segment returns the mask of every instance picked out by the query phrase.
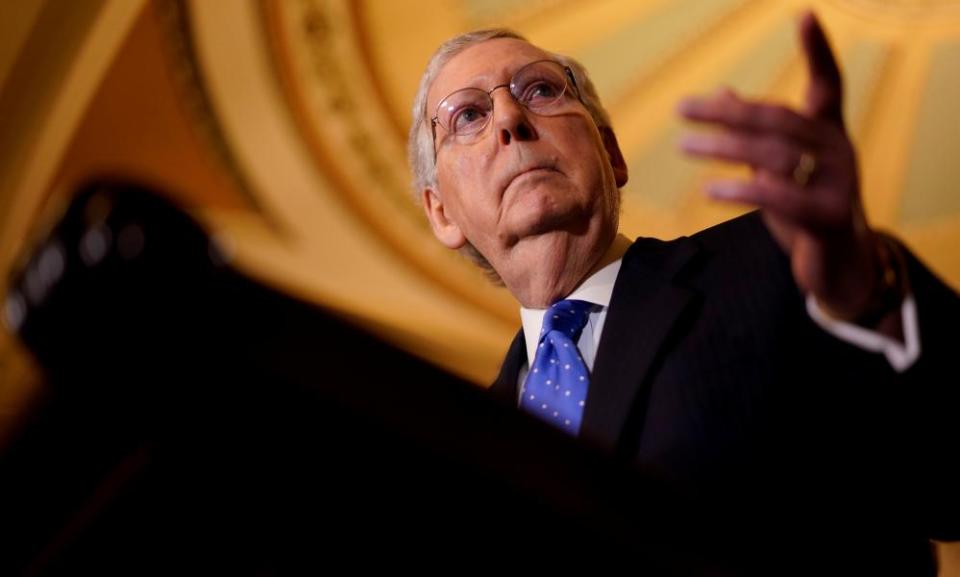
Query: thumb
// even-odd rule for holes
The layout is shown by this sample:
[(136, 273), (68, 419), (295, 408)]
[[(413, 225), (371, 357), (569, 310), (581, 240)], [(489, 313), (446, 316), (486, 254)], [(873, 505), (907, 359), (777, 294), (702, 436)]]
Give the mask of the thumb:
[(842, 126), (843, 122), (842, 80), (839, 68), (825, 33), (817, 17), (811, 12), (806, 12), (801, 18), (799, 26), (802, 45), (809, 75), (809, 82), (804, 110), (808, 116), (832, 121)]

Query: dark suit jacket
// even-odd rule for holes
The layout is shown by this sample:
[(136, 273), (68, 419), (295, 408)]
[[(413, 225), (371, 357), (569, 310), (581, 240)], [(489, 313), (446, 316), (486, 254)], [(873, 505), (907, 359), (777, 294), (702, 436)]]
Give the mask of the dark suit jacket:
[[(921, 333), (921, 358), (904, 374), (895, 373), (884, 357), (839, 341), (812, 323), (793, 280), (788, 261), (755, 212), (672, 242), (640, 237), (624, 256), (595, 361), (580, 438), (678, 486), (703, 504), (704, 518), (690, 521), (715, 532), (732, 558), (757, 570), (775, 562), (776, 569), (861, 571), (932, 573), (929, 537), (960, 539), (960, 480), (948, 464), (956, 450), (960, 406), (956, 374), (948, 362), (957, 351), (960, 298), (908, 254), (908, 265)], [(522, 330), (514, 339), (492, 392), (515, 403), (518, 370), (527, 361)]]

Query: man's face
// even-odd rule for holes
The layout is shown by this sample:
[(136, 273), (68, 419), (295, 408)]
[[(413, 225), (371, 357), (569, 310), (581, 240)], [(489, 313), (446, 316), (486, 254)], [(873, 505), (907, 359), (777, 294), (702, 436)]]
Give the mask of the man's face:
[[(515, 267), (532, 267), (535, 251), (525, 250), (526, 243), (537, 243), (547, 239), (583, 244), (582, 250), (590, 249), (590, 243), (610, 243), (618, 226), (619, 199), (618, 186), (626, 182), (626, 171), (609, 128), (603, 136), (572, 89), (563, 102), (547, 116), (534, 113), (515, 101), (507, 88), (492, 92), (494, 105), (490, 120), (481, 133), (467, 138), (449, 134), (441, 125), (436, 127), (437, 188), (423, 191), (424, 205), (436, 235), (449, 248), (460, 248), (469, 240), (511, 287), (509, 277)], [(428, 92), (427, 111), (432, 117), (440, 100), (457, 90), (471, 86), (487, 91), (496, 86), (509, 83), (513, 74), (525, 65), (538, 60), (552, 59), (551, 55), (521, 40), (495, 39), (474, 45), (454, 57), (442, 68)]]

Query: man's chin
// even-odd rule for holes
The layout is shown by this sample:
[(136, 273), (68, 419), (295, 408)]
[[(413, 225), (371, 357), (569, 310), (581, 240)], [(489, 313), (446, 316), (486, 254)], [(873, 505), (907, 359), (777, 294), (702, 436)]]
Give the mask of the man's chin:
[(565, 236), (581, 236), (587, 233), (588, 227), (588, 220), (579, 215), (568, 212), (546, 212), (529, 219), (514, 228), (517, 242), (543, 240), (554, 238), (559, 239)]

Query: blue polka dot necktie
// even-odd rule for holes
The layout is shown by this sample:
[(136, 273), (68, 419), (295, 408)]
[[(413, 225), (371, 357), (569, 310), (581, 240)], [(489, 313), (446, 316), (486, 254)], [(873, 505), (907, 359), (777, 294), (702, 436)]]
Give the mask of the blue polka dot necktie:
[(589, 383), (589, 373), (576, 345), (588, 318), (591, 303), (577, 300), (562, 300), (553, 305), (546, 311), (535, 358), (522, 388), (521, 408), (572, 435), (576, 436), (579, 431)]

